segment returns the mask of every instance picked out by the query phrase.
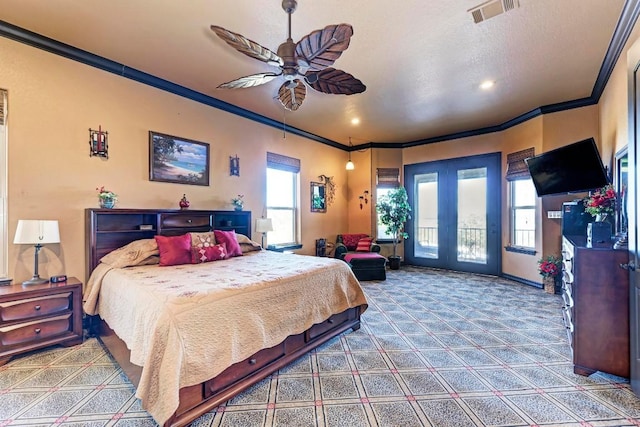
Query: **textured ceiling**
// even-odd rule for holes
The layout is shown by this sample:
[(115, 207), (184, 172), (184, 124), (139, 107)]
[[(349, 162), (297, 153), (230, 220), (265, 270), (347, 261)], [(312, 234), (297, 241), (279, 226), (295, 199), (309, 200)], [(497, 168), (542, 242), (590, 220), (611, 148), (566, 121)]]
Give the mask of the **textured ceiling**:
[[(300, 0), (292, 19), (292, 37), (295, 42), (310, 32), (330, 24), (349, 23), (355, 28), (349, 47), (333, 66), (352, 74), (368, 87), (364, 93), (350, 96), (325, 94), (309, 89), (305, 101), (298, 111), (286, 113), (286, 124), (345, 145), (351, 135), (354, 145), (370, 142), (409, 142), (499, 125), (539, 107), (590, 97), (625, 1), (621, 0), (518, 0), (521, 7), (476, 24), (468, 11), (481, 2), (477, 0), (436, 1), (432, 0), (405, 0), (401, 2), (370, 0)], [(281, 79), (255, 88), (228, 90), (216, 89), (216, 85), (247, 75), (276, 69), (237, 52), (215, 36), (209, 28), (212, 23), (241, 34), (274, 51), (287, 37), (287, 18), (279, 0), (108, 0), (0, 0), (0, 20), (161, 78), (280, 122), (286, 112), (275, 98)], [(478, 84), (487, 79), (495, 81), (494, 89), (482, 92)], [(360, 118), (360, 125), (351, 125), (351, 118)]]

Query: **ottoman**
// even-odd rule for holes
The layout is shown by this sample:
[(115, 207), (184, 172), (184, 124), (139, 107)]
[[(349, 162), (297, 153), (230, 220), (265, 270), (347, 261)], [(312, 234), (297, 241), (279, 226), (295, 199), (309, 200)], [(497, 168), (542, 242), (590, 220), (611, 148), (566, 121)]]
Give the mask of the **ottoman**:
[(378, 280), (386, 280), (386, 258), (377, 253), (367, 252), (365, 253), (349, 253), (345, 255), (343, 259), (349, 264), (357, 279), (361, 281)]

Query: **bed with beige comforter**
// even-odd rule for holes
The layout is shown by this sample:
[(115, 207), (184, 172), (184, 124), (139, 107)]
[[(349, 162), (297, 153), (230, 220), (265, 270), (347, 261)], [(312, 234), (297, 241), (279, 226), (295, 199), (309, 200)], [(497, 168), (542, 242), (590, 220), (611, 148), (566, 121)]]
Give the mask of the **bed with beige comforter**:
[(262, 251), (248, 252), (243, 256), (208, 263), (172, 266), (144, 265), (122, 268), (127, 262), (100, 263), (92, 274), (85, 292), (85, 313), (99, 315), (126, 344), (131, 352), (131, 362), (143, 368), (136, 394), (143, 406), (161, 426), (178, 408), (180, 388), (201, 383), (215, 376), (231, 365), (247, 358), (258, 351), (281, 343), (287, 336), (298, 334), (346, 309), (362, 305), (366, 309), (366, 299), (358, 282), (346, 263), (335, 259)]

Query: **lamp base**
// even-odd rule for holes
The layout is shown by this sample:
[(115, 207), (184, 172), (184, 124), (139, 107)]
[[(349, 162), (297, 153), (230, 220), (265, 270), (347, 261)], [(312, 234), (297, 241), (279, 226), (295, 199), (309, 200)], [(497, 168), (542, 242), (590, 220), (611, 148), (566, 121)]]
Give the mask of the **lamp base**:
[(25, 286), (43, 284), (47, 283), (50, 281), (47, 279), (41, 278), (38, 276), (33, 276), (32, 278), (26, 281), (22, 282), (22, 285)]

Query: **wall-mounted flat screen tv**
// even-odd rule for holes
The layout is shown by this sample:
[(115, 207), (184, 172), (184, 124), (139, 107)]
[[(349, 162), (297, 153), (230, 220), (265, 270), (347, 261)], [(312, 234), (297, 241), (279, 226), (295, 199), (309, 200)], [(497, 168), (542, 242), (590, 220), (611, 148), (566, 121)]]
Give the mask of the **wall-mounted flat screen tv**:
[(525, 159), (533, 182), (539, 197), (547, 195), (582, 192), (602, 187), (608, 184), (609, 180), (593, 138), (589, 138), (541, 154), (536, 156)]

